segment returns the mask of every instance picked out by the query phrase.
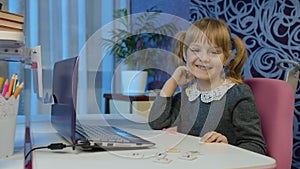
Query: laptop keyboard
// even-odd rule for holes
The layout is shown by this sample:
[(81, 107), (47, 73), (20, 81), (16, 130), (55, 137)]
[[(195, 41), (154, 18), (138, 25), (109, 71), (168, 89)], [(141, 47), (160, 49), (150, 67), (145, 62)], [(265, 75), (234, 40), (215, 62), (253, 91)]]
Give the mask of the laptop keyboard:
[(114, 129), (110, 126), (101, 126), (85, 124), (79, 124), (81, 125), (76, 125), (76, 131), (77, 131), (81, 134), (88, 137), (91, 140), (95, 140), (107, 142), (130, 142), (130, 141), (117, 134)]

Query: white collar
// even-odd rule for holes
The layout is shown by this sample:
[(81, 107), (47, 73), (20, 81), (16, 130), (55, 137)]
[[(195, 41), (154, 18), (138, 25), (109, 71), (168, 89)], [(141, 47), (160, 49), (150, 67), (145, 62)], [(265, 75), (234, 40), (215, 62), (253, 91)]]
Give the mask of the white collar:
[(229, 89), (235, 85), (235, 84), (226, 80), (221, 84), (221, 85), (211, 90), (207, 91), (201, 91), (197, 89), (197, 83), (195, 83), (190, 86), (185, 89), (187, 90), (185, 90), (188, 97), (189, 101), (193, 101), (197, 99), (200, 96), (201, 101), (205, 103), (209, 103), (215, 100), (220, 100), (226, 93)]

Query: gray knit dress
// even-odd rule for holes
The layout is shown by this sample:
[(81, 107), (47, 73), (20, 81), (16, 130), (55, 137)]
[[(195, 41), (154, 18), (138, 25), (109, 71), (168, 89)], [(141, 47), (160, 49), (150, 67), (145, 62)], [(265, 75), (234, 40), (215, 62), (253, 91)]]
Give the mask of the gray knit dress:
[(245, 84), (233, 85), (220, 100), (216, 100), (206, 103), (199, 97), (193, 101), (189, 101), (185, 92), (182, 92), (172, 97), (165, 97), (157, 96), (151, 109), (149, 116), (149, 125), (154, 129), (160, 129), (177, 126), (178, 132), (195, 136), (201, 136), (207, 132), (211, 131), (215, 131), (227, 137), (229, 144), (262, 154), (266, 154), (267, 150), (265, 142), (262, 134), (259, 115), (251, 89)]

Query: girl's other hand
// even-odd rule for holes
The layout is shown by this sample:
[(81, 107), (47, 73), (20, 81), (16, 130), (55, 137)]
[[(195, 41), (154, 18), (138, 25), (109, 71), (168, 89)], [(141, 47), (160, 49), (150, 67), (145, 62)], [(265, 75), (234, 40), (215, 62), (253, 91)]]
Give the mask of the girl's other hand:
[(210, 132), (209, 132), (205, 134), (204, 135), (201, 139), (202, 142), (211, 143), (215, 142), (218, 143), (222, 143), (220, 142), (228, 144), (228, 142), (227, 137), (217, 132), (213, 131), (212, 131)]

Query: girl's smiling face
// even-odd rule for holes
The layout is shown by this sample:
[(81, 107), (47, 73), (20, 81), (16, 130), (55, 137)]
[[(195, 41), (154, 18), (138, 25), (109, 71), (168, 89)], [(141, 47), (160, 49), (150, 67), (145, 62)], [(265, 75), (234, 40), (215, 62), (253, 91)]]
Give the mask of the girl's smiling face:
[(197, 78), (201, 80), (209, 81), (211, 83), (217, 83), (221, 81), (222, 81), (223, 66), (226, 63), (224, 54), (222, 48), (217, 46), (213, 44), (211, 44), (206, 41), (202, 41), (201, 43), (195, 42), (191, 43), (188, 48), (186, 54), (185, 58), (186, 62), (187, 65), (186, 65), (190, 72)]

